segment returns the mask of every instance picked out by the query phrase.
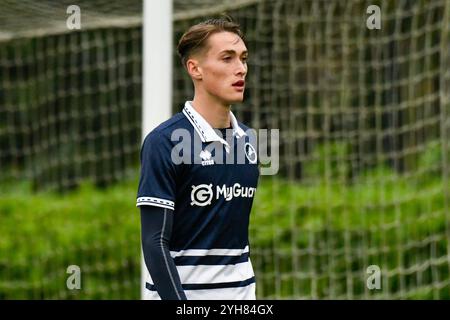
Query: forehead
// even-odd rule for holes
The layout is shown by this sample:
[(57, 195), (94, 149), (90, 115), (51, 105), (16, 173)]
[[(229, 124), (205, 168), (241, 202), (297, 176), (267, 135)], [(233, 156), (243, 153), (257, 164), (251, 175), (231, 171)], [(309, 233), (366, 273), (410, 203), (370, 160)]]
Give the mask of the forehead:
[(237, 34), (230, 32), (220, 32), (214, 34), (209, 37), (208, 42), (209, 52), (212, 54), (217, 54), (224, 50), (234, 50), (239, 54), (247, 50), (244, 41)]

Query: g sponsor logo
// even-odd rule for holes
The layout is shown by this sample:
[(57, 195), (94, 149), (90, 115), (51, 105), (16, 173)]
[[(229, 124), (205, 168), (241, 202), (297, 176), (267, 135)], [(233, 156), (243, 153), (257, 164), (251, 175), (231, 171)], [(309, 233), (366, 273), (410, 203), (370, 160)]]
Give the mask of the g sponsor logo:
[(242, 186), (238, 183), (233, 184), (235, 185), (229, 187), (225, 185), (215, 187), (216, 192), (213, 191), (212, 184), (203, 184), (196, 186), (192, 185), (191, 200), (191, 206), (197, 205), (198, 206), (205, 206), (210, 205), (215, 194), (215, 198), (218, 199), (222, 197), (225, 201), (230, 201), (235, 198), (241, 197), (242, 198), (252, 198), (256, 192), (256, 188), (252, 187), (246, 187)]
[(225, 184), (221, 187), (217, 185), (217, 194), (216, 198), (219, 199), (220, 196), (224, 196), (223, 197), (226, 201), (230, 201), (234, 198), (241, 197), (245, 198), (249, 197), (252, 198), (256, 192), (256, 188), (250, 187), (244, 187), (239, 184), (240, 183), (236, 183), (232, 186), (228, 188)]
[(195, 205), (200, 206), (205, 206), (211, 204), (211, 200), (213, 199), (213, 195), (212, 184), (206, 185), (208, 184), (203, 184), (196, 186), (192, 186), (193, 189), (191, 193), (191, 206)]

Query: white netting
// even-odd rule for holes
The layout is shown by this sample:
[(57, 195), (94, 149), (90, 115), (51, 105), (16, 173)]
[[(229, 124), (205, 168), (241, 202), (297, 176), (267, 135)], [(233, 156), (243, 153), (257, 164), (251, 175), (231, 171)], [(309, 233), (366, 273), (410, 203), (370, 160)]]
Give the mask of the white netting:
[[(245, 103), (235, 108), (239, 119), (254, 128), (280, 128), (280, 173), (274, 177), (262, 177), (255, 201), (251, 225), (251, 255), (257, 278), (257, 293), (259, 298), (450, 298), (449, 160), (450, 112), (450, 0), (425, 1), (245, 0), (220, 3), (205, 0), (179, 1), (174, 2), (174, 48), (181, 34), (193, 23), (226, 12), (241, 24), (250, 53), (249, 70)], [(106, 202), (102, 191), (92, 190), (65, 202), (58, 196), (28, 201), (22, 189), (16, 187), (18, 195), (7, 191), (18, 181), (29, 181), (35, 190), (65, 190), (77, 187), (86, 179), (102, 187), (136, 176), (141, 135), (141, 41), (142, 1), (2, 1), (0, 14), (0, 185), (5, 194), (0, 203), (0, 252), (7, 252), (0, 256), (0, 298), (139, 298), (139, 217), (134, 207), (135, 183), (108, 193)], [(186, 99), (192, 97), (192, 85), (174, 53), (174, 111), (178, 111)], [(86, 289), (75, 295), (65, 288), (66, 266), (79, 263), (85, 273)], [(69, 31), (66, 27), (66, 7), (72, 4), (78, 4), (82, 13), (82, 31)], [(367, 7), (374, 4), (381, 6), (382, 30), (366, 29)], [(381, 270), (381, 290), (370, 290), (366, 285), (368, 265), (378, 265)], [(26, 235), (17, 235), (18, 225), (25, 225)], [(79, 200), (80, 212), (67, 206)], [(80, 205), (89, 202), (89, 211)]]
[[(280, 128), (280, 172), (278, 176), (263, 178), (255, 204), (252, 226), (253, 259), (257, 269), (258, 296), (270, 298), (449, 298), (449, 291), (449, 149), (449, 1), (235, 1), (227, 11), (243, 26), (250, 54), (248, 90), (243, 108), (237, 108), (240, 118), (257, 128)], [(176, 40), (188, 26), (205, 18), (203, 10), (209, 16), (215, 8), (211, 7), (197, 11), (195, 7), (184, 14), (180, 12), (176, 17)], [(192, 86), (180, 67), (175, 74), (175, 105), (179, 107), (186, 96), (192, 96)], [(367, 7), (374, 4), (381, 6), (382, 30), (370, 30), (366, 27)], [(366, 284), (369, 265), (378, 265), (381, 271), (381, 290), (370, 290)], [(216, 15), (225, 9), (217, 6)], [(263, 199), (274, 199), (271, 204)]]

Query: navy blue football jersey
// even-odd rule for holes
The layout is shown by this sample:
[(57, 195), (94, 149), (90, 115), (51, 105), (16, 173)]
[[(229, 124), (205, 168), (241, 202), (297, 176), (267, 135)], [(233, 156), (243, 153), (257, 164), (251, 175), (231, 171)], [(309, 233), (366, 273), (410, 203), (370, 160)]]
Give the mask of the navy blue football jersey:
[[(158, 126), (145, 137), (141, 150), (141, 173), (137, 197), (137, 206), (148, 205), (171, 209), (174, 216), (172, 234), (169, 246), (170, 252), (179, 273), (183, 288), (188, 299), (255, 299), (255, 276), (249, 256), (248, 232), (250, 213), (258, 182), (259, 172), (255, 132), (236, 120), (235, 116), (230, 112), (232, 126), (226, 136), (222, 136), (223, 130), (213, 129), (209, 124), (192, 106), (189, 100), (181, 111)], [(160, 299), (148, 270), (146, 270), (146, 299)]]

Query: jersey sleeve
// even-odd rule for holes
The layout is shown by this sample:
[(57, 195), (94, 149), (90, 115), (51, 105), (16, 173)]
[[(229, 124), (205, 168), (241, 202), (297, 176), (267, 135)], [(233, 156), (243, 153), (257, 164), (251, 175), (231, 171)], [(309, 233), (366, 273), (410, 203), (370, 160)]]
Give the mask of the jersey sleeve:
[(175, 202), (177, 174), (177, 167), (172, 161), (171, 156), (172, 146), (171, 141), (159, 132), (151, 132), (145, 139), (142, 145), (140, 156), (141, 165), (141, 169), (138, 189), (136, 207), (144, 205), (155, 206), (175, 210)]

